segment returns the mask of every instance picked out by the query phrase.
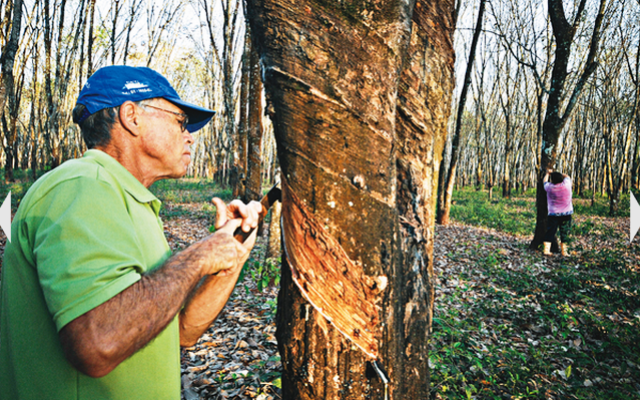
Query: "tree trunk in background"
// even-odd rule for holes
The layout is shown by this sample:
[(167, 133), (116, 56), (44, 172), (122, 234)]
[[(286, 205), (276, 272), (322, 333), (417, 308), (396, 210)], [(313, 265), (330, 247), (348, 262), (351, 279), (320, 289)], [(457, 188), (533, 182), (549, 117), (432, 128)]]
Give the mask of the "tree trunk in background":
[(89, 19), (89, 29), (87, 49), (87, 80), (93, 73), (93, 44), (94, 38), (93, 31), (94, 27), (95, 11), (95, 4), (96, 0), (90, 0)]
[(125, 40), (123, 59), (123, 65), (127, 65), (127, 60), (129, 53), (130, 48), (129, 47), (131, 37), (131, 33), (138, 14), (139, 9), (142, 4), (142, 0), (136, 1), (134, 0), (130, 2), (129, 14), (129, 18), (127, 24)]
[(110, 40), (111, 48), (111, 65), (115, 65), (116, 55), (116, 41), (117, 23), (120, 12), (123, 5), (120, 2), (120, 0), (112, 0), (113, 13), (112, 18), (112, 28)]
[(57, 158), (54, 154), (54, 148), (50, 146), (52, 142), (50, 139), (54, 128), (55, 110), (53, 96), (53, 88), (51, 76), (52, 75), (51, 66), (52, 39), (50, 9), (50, 4), (49, 0), (44, 0), (44, 29), (45, 61), (45, 67), (44, 71), (45, 81), (46, 105), (46, 112), (43, 136), (48, 155), (50, 155), (52, 159), (51, 164), (52, 170)]
[[(36, 99), (36, 92), (32, 90), (31, 97), (31, 115), (29, 125), (30, 136), (29, 140), (31, 144), (31, 172), (33, 181), (37, 180), (38, 160), (37, 156), (38, 148), (38, 124), (36, 121), (36, 103), (38, 102)], [(39, 72), (39, 62), (38, 64), (39, 57), (33, 57), (33, 69), (32, 84), (35, 85)], [(34, 45), (34, 53), (37, 54), (39, 46), (38, 46), (37, 41)], [(38, 109), (40, 109), (40, 105), (38, 105)]]
[(604, 13), (607, 0), (600, 0), (599, 11), (595, 21), (589, 51), (585, 64), (563, 112), (560, 107), (567, 97), (564, 95), (565, 85), (569, 73), (568, 68), (571, 55), (571, 47), (584, 11), (586, 0), (581, 0), (576, 13), (575, 21), (572, 25), (567, 21), (562, 0), (548, 0), (548, 11), (556, 42), (555, 55), (545, 116), (542, 128), (542, 142), (536, 192), (536, 224), (534, 236), (529, 249), (536, 249), (542, 244), (546, 230), (546, 226), (548, 211), (547, 198), (542, 181), (547, 171), (556, 167), (558, 142), (561, 133), (576, 103), (587, 80), (597, 67), (596, 57)]
[[(514, 138), (512, 137), (513, 131), (511, 113), (513, 94), (509, 92), (508, 78), (507, 76), (507, 83), (503, 86), (506, 93), (506, 103), (503, 95), (500, 95), (500, 105), (504, 114), (505, 124), (505, 135), (504, 158), (503, 174), (502, 193), (502, 197), (505, 199), (509, 199), (511, 194), (511, 161), (513, 146), (513, 142)], [(505, 64), (509, 65), (508, 60)]]
[(2, 79), (0, 93), (0, 113), (5, 119), (5, 99), (8, 99), (9, 121), (5, 139), (8, 145), (4, 146), (5, 156), (5, 182), (14, 182), (13, 169), (14, 146), (16, 138), (17, 120), (19, 109), (19, 99), (16, 98), (13, 70), (16, 53), (18, 48), (21, 30), (22, 12), (22, 0), (16, 0), (13, 5), (11, 31), (9, 39), (2, 50), (1, 63)]
[[(636, 106), (635, 113), (634, 118), (633, 118), (636, 136), (636, 141), (633, 158), (631, 160), (633, 164), (630, 173), (630, 186), (636, 189), (640, 189), (640, 181), (639, 177), (640, 173), (640, 107)], [(635, 86), (635, 92), (636, 102), (640, 101), (640, 51), (636, 51), (635, 70), (635, 74), (631, 73), (632, 77), (635, 75), (633, 82)]]
[[(364, 275), (361, 281), (351, 283), (376, 296), (369, 306), (377, 308), (380, 321), (374, 333), (379, 347), (378, 357), (389, 378), (388, 399), (423, 399), (429, 396), (428, 343), (432, 306), (433, 184), (437, 163), (433, 152), (442, 148), (453, 86), (452, 1), (417, 2), (412, 30), (412, 7), (401, 1), (348, 4), (309, 1), (249, 0), (249, 10), (254, 39), (262, 56), (268, 99), (274, 110), (273, 119), (283, 183), (283, 220), (287, 220), (296, 196), (311, 215), (307, 217), (322, 225)], [(384, 398), (385, 386), (369, 359), (306, 301), (292, 280), (289, 262), (284, 258), (277, 316), (279, 349), (283, 360), (283, 399), (351, 399)], [(294, 239), (298, 245), (315, 241), (312, 231)], [(291, 239), (288, 224), (284, 224), (285, 238)], [(403, 58), (410, 41), (409, 57)]]
[(247, 146), (247, 167), (245, 197), (245, 201), (255, 200), (259, 201), (262, 196), (261, 161), (261, 148), (263, 131), (262, 114), (263, 116), (262, 97), (262, 93), (263, 89), (259, 56), (255, 46), (251, 46), (250, 66), (249, 108)]
[(236, 99), (237, 95), (236, 86), (236, 65), (234, 56), (236, 39), (239, 30), (237, 22), (239, 13), (239, 2), (232, 3), (229, 1), (220, 3), (223, 7), (222, 15), (223, 35), (221, 66), (223, 74), (223, 104), (222, 117), (224, 121), (224, 127), (225, 137), (222, 142), (222, 146), (228, 151), (222, 164), (223, 174), (228, 162), (232, 167), (236, 166), (236, 158), (234, 141), (237, 140), (236, 135), (236, 110), (237, 104)]
[(244, 196), (246, 191), (245, 187), (247, 168), (247, 147), (249, 124), (249, 110), (250, 104), (249, 97), (251, 82), (251, 50), (252, 48), (250, 36), (250, 30), (247, 22), (242, 63), (242, 75), (240, 91), (240, 115), (238, 129), (238, 138), (234, 143), (236, 156), (234, 162), (234, 166), (230, 172), (230, 184), (232, 188), (232, 194), (233, 198), (239, 198)]
[(281, 257), (282, 253), (281, 233), (281, 227), (280, 223), (281, 219), (281, 213), (282, 207), (281, 202), (275, 202), (271, 208), (271, 217), (269, 225), (269, 237), (265, 257), (265, 262), (272, 262), (274, 266), (278, 264), (277, 259)]
[(479, 8), (476, 25), (469, 54), (465, 75), (457, 111), (454, 135), (452, 139), (452, 152), (449, 168), (445, 167), (440, 175), (441, 179), (445, 179), (440, 186), (439, 201), (440, 206), (439, 208), (436, 223), (446, 225), (449, 223), (451, 203), (460, 149), (460, 139), (462, 123), (462, 117), (464, 112), (468, 90), (471, 83), (471, 75), (478, 41), (482, 28), (482, 23), (486, 0), (480, 0)]

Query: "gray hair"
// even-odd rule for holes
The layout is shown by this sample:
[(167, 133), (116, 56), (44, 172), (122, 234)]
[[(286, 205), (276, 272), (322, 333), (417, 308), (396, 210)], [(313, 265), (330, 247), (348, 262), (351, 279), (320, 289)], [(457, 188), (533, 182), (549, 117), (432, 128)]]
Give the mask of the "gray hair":
[[(90, 115), (79, 124), (82, 136), (87, 148), (91, 149), (97, 146), (105, 146), (111, 141), (111, 130), (114, 124), (118, 120), (120, 106), (100, 110)], [(77, 123), (82, 118), (84, 114), (89, 112), (83, 104), (76, 104), (72, 112), (73, 121)], [(143, 106), (145, 101), (153, 100), (154, 98), (133, 102), (138, 106)]]
[[(91, 149), (97, 146), (103, 146), (108, 144), (111, 139), (111, 130), (118, 117), (120, 107), (105, 108), (92, 114), (79, 124), (82, 136), (87, 148)], [(83, 104), (77, 104), (72, 111), (73, 120), (78, 121), (87, 110)]]

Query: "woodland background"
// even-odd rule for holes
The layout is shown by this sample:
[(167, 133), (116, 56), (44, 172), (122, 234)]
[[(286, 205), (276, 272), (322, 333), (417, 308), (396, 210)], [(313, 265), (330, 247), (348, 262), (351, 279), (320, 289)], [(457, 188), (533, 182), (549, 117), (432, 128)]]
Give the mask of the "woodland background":
[[(637, 349), (640, 315), (637, 242), (627, 243), (629, 190), (638, 194), (640, 165), (640, 26), (640, 0), (460, 0), (455, 3), (455, 84), (446, 140), (440, 166), (438, 212), (429, 265), (435, 269), (434, 328), (429, 346), (430, 392), (431, 398), (640, 398), (640, 354)], [(34, 178), (85, 151), (77, 126), (71, 122), (71, 109), (84, 82), (98, 67), (114, 64), (149, 66), (165, 75), (185, 100), (217, 110), (212, 123), (195, 135), (189, 178), (176, 182), (159, 182), (151, 188), (164, 203), (163, 214), (169, 244), (178, 251), (209, 232), (213, 210), (207, 202), (211, 196), (255, 198), (277, 177), (278, 165), (271, 117), (275, 109), (262, 90), (260, 57), (252, 46), (241, 0), (61, 0), (0, 0), (2, 85), (0, 91), (3, 180), (0, 193), (13, 192), (14, 207)], [(184, 398), (280, 398), (283, 370), (274, 335), (276, 312), (275, 291), (280, 275), (279, 260), (266, 258), (266, 244), (261, 242), (227, 311), (202, 341), (182, 353)], [(573, 177), (576, 212), (573, 253), (569, 258), (546, 258), (527, 250), (541, 207), (536, 198), (543, 170), (551, 166)], [(354, 9), (373, 2), (339, 2)], [(558, 4), (563, 5), (564, 23), (558, 17)]]

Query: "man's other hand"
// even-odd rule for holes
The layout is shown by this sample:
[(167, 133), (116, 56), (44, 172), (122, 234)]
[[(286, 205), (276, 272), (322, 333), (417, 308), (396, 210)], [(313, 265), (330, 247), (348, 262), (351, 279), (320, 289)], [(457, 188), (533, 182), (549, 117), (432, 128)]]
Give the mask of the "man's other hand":
[(218, 197), (211, 199), (217, 209), (215, 228), (220, 229), (230, 220), (238, 218), (242, 220), (241, 225), (243, 231), (248, 232), (252, 229), (257, 227), (262, 209), (262, 205), (256, 201), (251, 201), (248, 205), (239, 200), (233, 200), (228, 206), (220, 199)]
[(228, 205), (218, 198), (214, 198), (213, 202), (216, 206), (217, 210), (216, 223), (215, 221), (216, 232), (208, 237), (197, 243), (196, 251), (200, 254), (202, 263), (201, 276), (217, 274), (219, 276), (233, 275), (238, 273), (248, 258), (256, 240), (257, 230), (253, 231), (243, 243), (238, 242), (233, 236), (236, 230), (241, 226), (243, 231), (248, 232), (252, 229), (257, 227), (259, 220), (259, 214), (262, 209), (260, 203), (254, 201), (246, 205), (239, 200), (234, 200)]

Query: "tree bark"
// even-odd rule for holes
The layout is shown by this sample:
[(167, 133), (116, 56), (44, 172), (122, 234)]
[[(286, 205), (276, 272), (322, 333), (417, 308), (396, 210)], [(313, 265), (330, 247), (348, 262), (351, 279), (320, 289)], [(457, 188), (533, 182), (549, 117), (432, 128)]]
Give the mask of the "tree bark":
[(96, 0), (90, 0), (89, 19), (89, 28), (87, 50), (87, 80), (93, 73), (93, 50), (94, 34), (93, 36), (95, 13), (95, 4)]
[(142, 0), (137, 1), (133, 0), (130, 4), (129, 13), (129, 18), (127, 23), (125, 44), (124, 47), (123, 61), (123, 65), (126, 65), (129, 52), (129, 46), (130, 42), (131, 34), (134, 24), (137, 19), (138, 11), (142, 3)]
[(397, 207), (400, 221), (399, 234), (400, 258), (398, 264), (396, 294), (403, 313), (402, 326), (398, 327), (400, 338), (395, 338), (399, 347), (395, 367), (397, 384), (394, 399), (428, 399), (430, 392), (430, 372), (428, 364), (428, 340), (431, 330), (434, 293), (433, 249), (438, 170), (447, 132), (452, 94), (454, 90), (453, 67), (454, 58), (453, 43), (453, 1), (438, 2), (418, 1), (414, 9), (412, 34), (399, 86), (396, 126), (397, 138), (399, 145), (397, 157)]
[(112, 0), (112, 6), (114, 10), (114, 14), (112, 16), (112, 27), (110, 39), (111, 55), (111, 65), (115, 65), (116, 54), (116, 50), (117, 26), (118, 19), (122, 5), (120, 4), (120, 0)]
[(273, 266), (278, 264), (277, 259), (281, 257), (282, 253), (281, 233), (282, 235), (280, 220), (281, 222), (281, 215), (282, 207), (281, 202), (276, 202), (271, 208), (271, 218), (269, 224), (269, 234), (268, 243), (265, 256), (265, 262), (272, 262)]
[(248, 160), (247, 155), (248, 141), (249, 119), (249, 108), (250, 106), (249, 95), (251, 83), (251, 53), (252, 45), (250, 35), (250, 28), (247, 23), (242, 61), (242, 76), (241, 80), (239, 109), (240, 117), (237, 132), (237, 138), (234, 142), (234, 167), (236, 170), (235, 174), (243, 178), (232, 180), (231, 184), (234, 198), (242, 197), (246, 201), (245, 195), (246, 191), (246, 182), (247, 164)]
[(14, 85), (14, 78), (13, 69), (16, 55), (18, 48), (21, 28), (22, 16), (22, 0), (16, 0), (13, 5), (11, 31), (9, 38), (5, 46), (2, 50), (2, 55), (0, 59), (2, 76), (2, 85), (0, 89), (0, 111), (4, 119), (5, 111), (5, 99), (8, 99), (9, 118), (8, 131), (6, 134), (6, 140), (7, 144), (4, 148), (6, 158), (5, 167), (5, 182), (14, 182), (13, 171), (13, 166), (14, 146), (16, 138), (17, 120), (19, 109), (19, 102), (16, 96)]
[[(224, 130), (226, 138), (226, 148), (235, 149), (236, 132), (237, 104), (236, 100), (237, 96), (236, 83), (237, 81), (235, 64), (235, 51), (236, 37), (239, 33), (237, 20), (238, 20), (240, 2), (238, 1), (232, 4), (231, 0), (221, 1), (223, 8), (223, 38), (221, 64), (223, 75), (223, 105), (222, 116), (224, 120)], [(229, 158), (222, 161), (235, 166), (236, 161), (234, 152), (232, 150), (228, 156)], [(215, 42), (211, 44), (215, 48)], [(241, 161), (247, 163), (246, 159)]]
[[(283, 399), (361, 399), (370, 398), (411, 399), (428, 398), (429, 386), (427, 340), (430, 329), (432, 300), (433, 178), (437, 172), (434, 150), (442, 147), (452, 88), (453, 49), (451, 44), (453, 1), (419, 2), (415, 9), (400, 0), (342, 5), (336, 2), (249, 0), (249, 8), (254, 40), (261, 53), (268, 99), (274, 111), (272, 115), (282, 174), (285, 248), (316, 245), (315, 231), (293, 237), (292, 223), (318, 224), (340, 245), (330, 253), (343, 250), (354, 265), (348, 276), (360, 277), (348, 283), (371, 295), (355, 305), (377, 310), (378, 323), (373, 325), (378, 361), (387, 372), (376, 374), (372, 357), (358, 348), (302, 296), (289, 266), (300, 261), (284, 258), (277, 319), (279, 348), (283, 361)], [(290, 221), (295, 207), (306, 210), (305, 220)], [(313, 283), (319, 291), (340, 281)], [(404, 56), (410, 43), (411, 48), (405, 61)]]
[(262, 197), (261, 160), (261, 150), (263, 130), (262, 115), (263, 115), (262, 98), (263, 89), (259, 56), (254, 46), (251, 46), (250, 57), (250, 72), (248, 133), (247, 138), (247, 172), (246, 177), (245, 200), (258, 200)]

